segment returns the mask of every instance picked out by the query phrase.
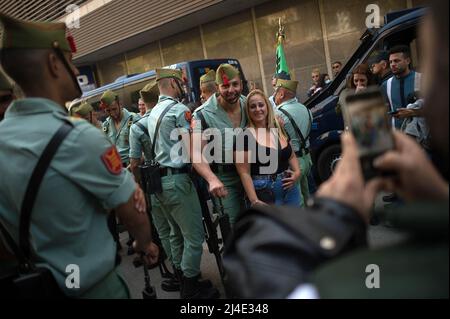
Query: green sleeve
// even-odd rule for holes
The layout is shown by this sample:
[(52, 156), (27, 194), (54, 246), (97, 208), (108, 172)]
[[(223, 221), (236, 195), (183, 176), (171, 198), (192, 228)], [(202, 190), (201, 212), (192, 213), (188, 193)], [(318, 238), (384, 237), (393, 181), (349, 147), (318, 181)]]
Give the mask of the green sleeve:
[[(100, 132), (93, 126), (86, 122), (78, 125), (72, 135), (71, 133), (63, 145), (65, 146), (61, 155), (64, 157), (57, 168), (61, 174), (65, 176), (72, 182), (76, 184), (101, 203), (105, 208), (110, 209), (114, 208), (128, 201), (130, 197), (134, 192), (136, 186), (133, 177), (127, 170), (123, 169), (118, 153), (107, 137)], [(111, 154), (117, 154), (112, 157)]]

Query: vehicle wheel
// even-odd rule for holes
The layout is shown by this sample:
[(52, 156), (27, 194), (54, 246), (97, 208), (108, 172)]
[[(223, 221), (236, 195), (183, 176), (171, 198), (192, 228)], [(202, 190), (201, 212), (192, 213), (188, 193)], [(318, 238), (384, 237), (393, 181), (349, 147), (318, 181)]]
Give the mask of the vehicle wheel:
[(327, 180), (332, 174), (337, 164), (341, 158), (341, 146), (336, 144), (326, 147), (321, 153), (318, 159), (317, 165), (318, 169), (318, 173), (320, 181), (323, 182)]

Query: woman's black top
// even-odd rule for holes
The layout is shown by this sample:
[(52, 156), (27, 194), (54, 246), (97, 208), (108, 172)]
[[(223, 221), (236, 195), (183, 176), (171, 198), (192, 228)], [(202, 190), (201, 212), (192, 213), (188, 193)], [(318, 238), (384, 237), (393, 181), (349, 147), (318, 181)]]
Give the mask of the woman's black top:
[[(234, 146), (234, 151), (250, 151), (251, 156), (247, 159), (250, 163), (251, 176), (260, 175), (265, 175), (280, 174), (289, 168), (289, 160), (293, 152), (290, 143), (282, 150), (280, 142), (278, 138), (278, 149), (267, 147), (258, 143), (252, 133), (245, 129), (241, 134), (237, 136)], [(270, 166), (275, 165), (273, 170), (271, 166), (270, 172), (267, 172), (268, 169), (262, 171), (261, 168)], [(276, 158), (277, 160), (276, 166), (272, 161)], [(260, 154), (266, 154), (264, 155), (260, 156)]]

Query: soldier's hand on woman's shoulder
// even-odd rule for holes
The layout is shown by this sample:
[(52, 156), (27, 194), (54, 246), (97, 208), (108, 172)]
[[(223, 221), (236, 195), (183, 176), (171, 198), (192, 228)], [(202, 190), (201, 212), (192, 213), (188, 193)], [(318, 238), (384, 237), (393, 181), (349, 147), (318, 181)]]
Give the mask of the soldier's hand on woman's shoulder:
[(381, 178), (377, 178), (365, 183), (360, 162), (358, 148), (355, 139), (350, 133), (346, 132), (341, 137), (343, 151), (341, 160), (338, 164), (334, 173), (330, 179), (323, 183), (317, 192), (317, 197), (329, 198), (341, 203), (349, 206), (356, 210), (364, 221), (368, 223), (375, 198), (378, 192), (382, 189), (384, 182)]
[(395, 178), (386, 178), (385, 189), (391, 192), (395, 192), (399, 194), (401, 198), (407, 201), (419, 200), (448, 200), (449, 194), (449, 189), (448, 184), (435, 168), (425, 153), (415, 140), (402, 133), (394, 132), (395, 144), (396, 146), (395, 150), (386, 153), (375, 160), (374, 164), (376, 168), (387, 171), (392, 171), (396, 173)]

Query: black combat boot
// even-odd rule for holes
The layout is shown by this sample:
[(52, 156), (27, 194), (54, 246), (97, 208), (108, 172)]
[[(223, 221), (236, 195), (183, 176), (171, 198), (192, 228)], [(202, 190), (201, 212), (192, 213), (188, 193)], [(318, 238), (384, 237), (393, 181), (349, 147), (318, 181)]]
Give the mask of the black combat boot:
[(192, 278), (184, 277), (183, 275), (183, 281), (182, 290), (180, 291), (180, 295), (181, 299), (215, 299), (220, 297), (220, 293), (216, 288), (212, 287), (207, 287), (198, 280), (199, 276), (196, 276)]
[[(176, 273), (178, 271), (176, 270), (178, 269), (174, 268), (174, 274), (171, 274), (170, 273), (171, 277), (167, 279), (162, 281), (161, 285), (161, 289), (168, 292), (180, 291), (181, 289), (181, 281)], [(178, 270), (180, 273), (181, 271), (182, 270)]]
[[(183, 294), (183, 282), (184, 284), (183, 278), (184, 278), (182, 270), (177, 268), (173, 265), (172, 266), (173, 270), (174, 268), (174, 273), (179, 282), (181, 283), (180, 288), (180, 296), (184, 295)], [(213, 286), (210, 280), (201, 280), (201, 276), (200, 274), (194, 277), (197, 280), (201, 287), (206, 289), (208, 288), (212, 288)]]

